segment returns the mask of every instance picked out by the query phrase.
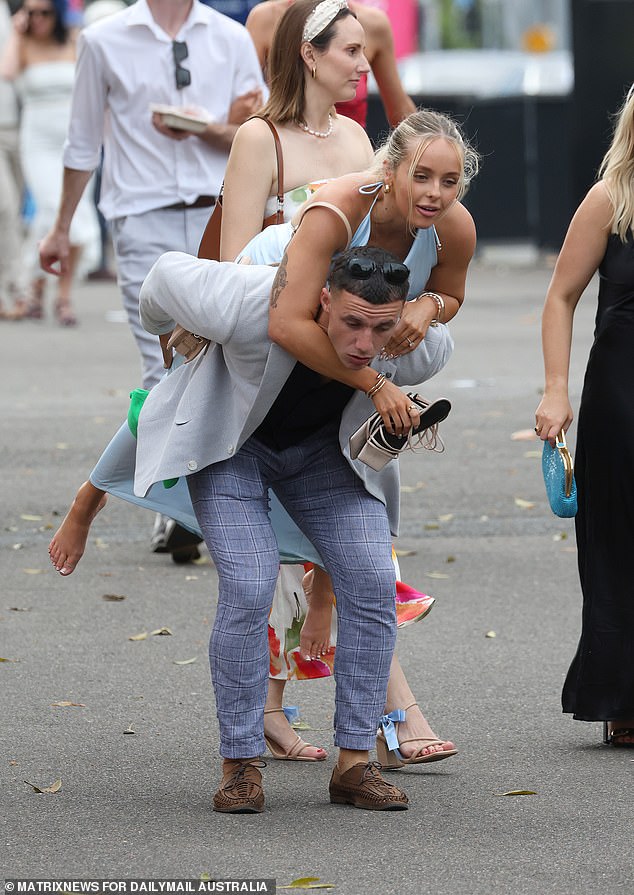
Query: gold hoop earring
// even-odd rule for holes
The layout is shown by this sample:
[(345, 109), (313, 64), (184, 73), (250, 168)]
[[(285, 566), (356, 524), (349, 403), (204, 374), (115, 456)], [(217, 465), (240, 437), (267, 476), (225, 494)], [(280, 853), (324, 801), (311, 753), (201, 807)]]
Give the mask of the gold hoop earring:
[(311, 72), (311, 76), (313, 80), (316, 80), (316, 73), (317, 69), (315, 64), (312, 68)]

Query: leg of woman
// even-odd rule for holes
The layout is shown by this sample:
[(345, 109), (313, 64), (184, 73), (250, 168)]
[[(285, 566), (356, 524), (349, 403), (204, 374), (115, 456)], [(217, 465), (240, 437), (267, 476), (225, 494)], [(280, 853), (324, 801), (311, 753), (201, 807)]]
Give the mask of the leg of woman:
[(323, 749), (304, 742), (293, 729), (283, 711), (283, 698), (286, 681), (270, 677), (264, 712), (264, 734), (270, 749), (270, 742), (275, 747), (278, 754), (288, 754), (292, 748), (294, 756), (298, 754), (297, 745), (301, 754), (301, 760), (314, 761), (319, 761), (327, 758), (327, 752)]
[(66, 576), (72, 573), (83, 554), (91, 524), (97, 514), (106, 505), (107, 497), (105, 492), (95, 487), (90, 481), (86, 481), (80, 486), (68, 512), (61, 525), (51, 540), (49, 547), (49, 553), (52, 563), (60, 574)]
[(317, 659), (326, 654), (330, 646), (332, 615), (335, 599), (330, 577), (325, 570), (318, 565), (314, 565), (312, 570), (305, 575), (302, 584), (308, 607), (300, 636), (300, 648), (303, 656), (308, 659)]
[(43, 316), (43, 303), (46, 279), (42, 276), (38, 276), (32, 281), (31, 288), (31, 294), (27, 311), (26, 316), (31, 319), (41, 319)]
[(422, 756), (445, 752), (454, 752), (455, 746), (451, 741), (443, 741), (436, 736), (419, 707), (406, 679), (396, 655), (394, 655), (391, 664), (385, 709), (386, 714), (398, 709), (406, 710), (406, 717), (404, 721), (398, 723), (398, 737), (400, 744), (399, 748), (404, 758), (410, 758), (417, 753)]
[(71, 297), (71, 291), (77, 266), (82, 250), (80, 246), (75, 245), (71, 245), (69, 254), (67, 271), (58, 277), (58, 296), (55, 305), (55, 312), (58, 323), (62, 326), (74, 326), (77, 322), (76, 318), (72, 310)]

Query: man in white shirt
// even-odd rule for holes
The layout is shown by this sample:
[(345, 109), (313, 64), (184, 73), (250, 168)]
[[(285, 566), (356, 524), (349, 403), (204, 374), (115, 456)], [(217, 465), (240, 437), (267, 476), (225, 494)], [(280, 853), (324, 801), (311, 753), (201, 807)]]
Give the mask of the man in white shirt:
[[(265, 89), (255, 49), (246, 28), (195, 0), (139, 0), (132, 6), (90, 26), (80, 34), (76, 76), (68, 135), (64, 153), (64, 181), (56, 224), (39, 246), (42, 269), (54, 274), (68, 265), (70, 224), (80, 198), (104, 151), (99, 209), (110, 222), (119, 284), (130, 327), (142, 355), (143, 388), (152, 388), (164, 374), (163, 358), (158, 340), (145, 331), (139, 323), (138, 298), (142, 282), (158, 257), (171, 249), (195, 254), (222, 182), (229, 149), (238, 125), (261, 106)], [(158, 516), (152, 538), (154, 552), (172, 552), (175, 562), (197, 557), (196, 538), (172, 521)], [(151, 104), (182, 107), (210, 120), (201, 133), (166, 126), (160, 115), (150, 109)]]
[[(249, 35), (242, 26), (195, 0), (139, 0), (132, 6), (85, 29), (79, 37), (77, 71), (68, 135), (64, 153), (64, 180), (57, 222), (39, 247), (42, 269), (55, 273), (57, 262), (63, 270), (68, 262), (70, 222), (92, 172), (98, 165), (103, 144), (104, 160), (100, 209), (111, 225), (120, 286), (129, 322), (142, 356), (144, 388), (151, 388), (163, 374), (163, 360), (158, 340), (144, 331), (138, 319), (138, 292), (153, 262), (168, 249), (195, 253), (222, 181), (228, 153), (236, 127), (260, 106), (265, 90), (257, 57)], [(202, 133), (167, 128), (149, 106), (154, 103), (198, 110), (211, 120)]]

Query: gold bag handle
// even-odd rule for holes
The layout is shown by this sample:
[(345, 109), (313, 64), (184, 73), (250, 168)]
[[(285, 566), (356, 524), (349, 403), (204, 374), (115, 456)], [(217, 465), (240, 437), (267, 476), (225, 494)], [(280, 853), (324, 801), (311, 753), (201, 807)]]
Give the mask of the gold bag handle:
[(563, 429), (557, 434), (556, 445), (564, 464), (565, 478), (565, 495), (568, 499), (571, 494), (574, 475), (573, 461), (570, 453), (567, 447), (564, 430)]

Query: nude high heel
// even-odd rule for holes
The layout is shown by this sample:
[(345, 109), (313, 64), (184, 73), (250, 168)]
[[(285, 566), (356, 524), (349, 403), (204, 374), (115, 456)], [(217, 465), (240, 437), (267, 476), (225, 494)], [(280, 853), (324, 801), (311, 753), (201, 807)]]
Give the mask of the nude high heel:
[[(412, 703), (404, 709), (397, 709), (381, 718), (376, 741), (377, 758), (384, 769), (395, 770), (406, 765), (425, 763), (442, 760), (457, 754), (458, 749), (450, 749), (428, 753), (423, 753), (424, 749), (431, 745), (442, 745), (445, 741), (436, 738), (426, 737), (413, 737), (399, 742), (395, 724), (406, 721), (406, 713), (408, 709), (414, 707), (418, 703)], [(402, 755), (399, 747), (406, 742), (419, 742), (423, 744), (413, 755), (408, 758)]]
[[(296, 740), (286, 752), (281, 745), (269, 735), (265, 733), (264, 736), (267, 746), (273, 758), (278, 760), (301, 761), (311, 762), (322, 761), (327, 758), (327, 753), (322, 749), (323, 755), (318, 757), (310, 756), (303, 754), (306, 749), (317, 748), (306, 742), (296, 734)], [(285, 714), (283, 707), (273, 709), (265, 709), (264, 715), (276, 713)]]

